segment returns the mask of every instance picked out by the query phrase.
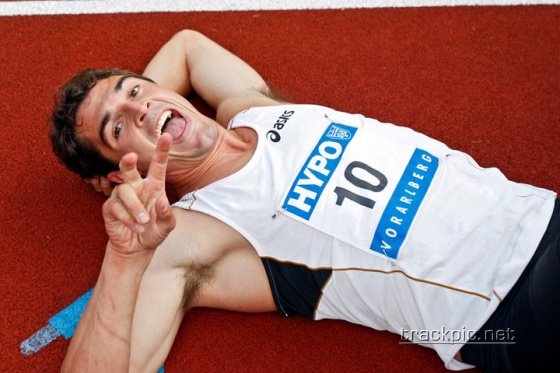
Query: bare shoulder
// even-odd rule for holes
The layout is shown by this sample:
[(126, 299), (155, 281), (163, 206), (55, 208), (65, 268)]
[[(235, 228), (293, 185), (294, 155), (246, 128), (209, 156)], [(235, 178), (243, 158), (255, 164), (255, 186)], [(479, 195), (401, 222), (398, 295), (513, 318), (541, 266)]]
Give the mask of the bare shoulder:
[[(217, 219), (203, 213), (175, 208), (177, 226), (156, 253), (152, 269), (159, 266), (166, 271), (178, 271), (185, 280), (185, 286), (192, 286), (193, 275), (197, 286), (189, 303), (189, 307), (207, 307), (240, 311), (255, 312), (271, 311), (275, 309), (266, 274), (261, 260), (253, 246), (240, 234), (231, 227)], [(189, 293), (186, 287), (184, 293)]]
[(207, 264), (213, 263), (221, 260), (232, 250), (251, 247), (242, 235), (221, 221), (206, 214), (195, 211), (178, 208), (173, 208), (177, 221), (176, 227), (157, 250), (158, 255), (164, 258), (166, 267), (184, 267), (194, 263)]

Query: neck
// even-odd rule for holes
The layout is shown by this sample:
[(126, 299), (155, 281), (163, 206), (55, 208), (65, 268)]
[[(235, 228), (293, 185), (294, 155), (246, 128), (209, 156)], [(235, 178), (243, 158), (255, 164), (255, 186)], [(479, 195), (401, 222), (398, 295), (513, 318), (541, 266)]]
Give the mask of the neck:
[(251, 158), (257, 145), (257, 135), (252, 129), (246, 128), (241, 128), (233, 130), (220, 131), (218, 138), (210, 152), (201, 159), (197, 160), (191, 165), (183, 165), (174, 171), (168, 171), (166, 178), (168, 183), (174, 191), (179, 197), (208, 185), (233, 174), (245, 166)]

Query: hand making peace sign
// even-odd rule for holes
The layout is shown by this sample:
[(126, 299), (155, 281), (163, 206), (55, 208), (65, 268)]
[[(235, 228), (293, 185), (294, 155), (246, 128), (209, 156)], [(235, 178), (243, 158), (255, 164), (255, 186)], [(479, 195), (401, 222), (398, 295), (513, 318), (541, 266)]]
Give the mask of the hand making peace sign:
[(159, 140), (149, 166), (147, 176), (142, 178), (137, 168), (137, 162), (138, 156), (134, 153), (127, 153), (121, 160), (119, 166), (124, 182), (116, 187), (109, 198), (103, 206), (103, 214), (106, 230), (109, 237), (109, 245), (116, 253), (127, 255), (149, 250), (153, 250), (158, 247), (175, 227), (176, 220), (166, 194), (165, 185), (165, 175), (172, 139), (168, 134), (164, 134)]

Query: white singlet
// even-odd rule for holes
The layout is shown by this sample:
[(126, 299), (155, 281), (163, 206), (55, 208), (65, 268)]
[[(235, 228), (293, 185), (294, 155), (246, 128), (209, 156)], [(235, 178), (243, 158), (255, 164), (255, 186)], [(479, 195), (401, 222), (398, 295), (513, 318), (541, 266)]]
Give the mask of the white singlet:
[[(183, 197), (175, 206), (207, 213), (233, 227), (250, 242), (263, 260), (279, 312), (289, 316), (290, 302), (312, 302), (311, 316), (315, 319), (340, 319), (399, 334), (404, 341), (409, 340), (435, 349), (448, 368), (456, 370), (472, 367), (452, 358), (489, 317), (514, 284), (533, 254), (545, 230), (553, 209), (555, 192), (509, 181), (495, 168), (482, 168), (467, 154), (450, 149), (442, 143), (409, 129), (314, 105), (289, 105), (249, 109), (235, 117), (229, 127), (250, 127), (257, 132), (259, 140), (254, 156), (244, 168), (232, 175)], [(280, 274), (275, 268), (284, 265), (323, 275), (312, 301), (306, 298), (307, 277)]]

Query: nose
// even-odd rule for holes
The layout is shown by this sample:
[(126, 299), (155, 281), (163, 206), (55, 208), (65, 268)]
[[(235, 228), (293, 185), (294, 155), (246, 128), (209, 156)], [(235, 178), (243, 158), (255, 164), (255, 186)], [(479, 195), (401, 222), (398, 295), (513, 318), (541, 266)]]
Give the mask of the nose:
[(132, 101), (128, 101), (123, 104), (123, 112), (127, 113), (130, 118), (135, 125), (139, 126), (143, 126), (148, 114), (150, 103), (146, 101), (142, 102)]

